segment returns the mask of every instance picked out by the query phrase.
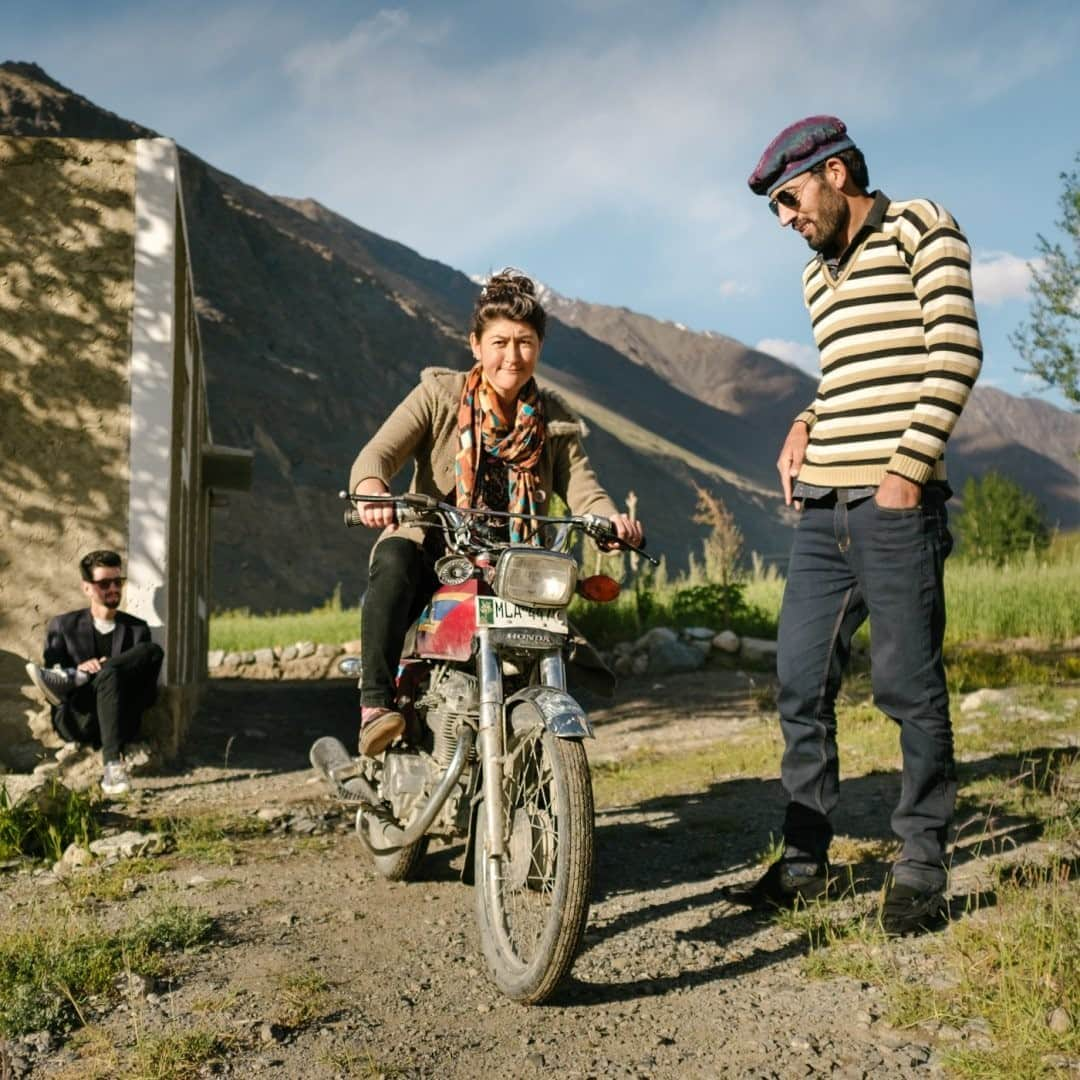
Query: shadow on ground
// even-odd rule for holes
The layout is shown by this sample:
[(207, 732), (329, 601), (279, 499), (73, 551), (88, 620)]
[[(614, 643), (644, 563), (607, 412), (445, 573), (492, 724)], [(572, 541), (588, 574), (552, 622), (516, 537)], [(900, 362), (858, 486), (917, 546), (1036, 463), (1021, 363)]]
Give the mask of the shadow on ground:
[[(729, 979), (785, 961), (806, 951), (805, 937), (749, 947), (739, 940), (750, 938), (771, 918), (724, 902), (720, 884), (760, 873), (760, 856), (779, 827), (786, 798), (777, 779), (740, 778), (718, 781), (702, 792), (649, 799), (632, 806), (604, 809), (597, 812), (597, 856), (594, 900), (603, 916), (593, 918), (581, 951), (583, 955), (621, 934), (639, 935), (668, 921), (665, 936), (721, 946), (725, 958), (707, 968), (621, 981), (569, 981), (558, 1001), (603, 1002), (649, 997), (715, 980)], [(211, 683), (176, 774), (204, 766), (244, 776), (285, 774), (308, 770), (308, 747), (319, 736), (334, 735), (351, 747), (357, 731), (356, 685), (346, 680), (271, 682), (221, 680)], [(844, 779), (835, 824), (836, 833), (857, 841), (892, 842), (889, 821), (901, 790), (898, 770)], [(1039, 838), (1041, 825), (1034, 818), (1010, 817), (968, 799), (953, 859), (954, 870), (974, 858), (1009, 850)], [(1034, 757), (1050, 766), (1076, 751), (1044, 747), (1019, 756), (999, 755), (959, 764), (961, 787), (987, 777), (1015, 778)], [(890, 867), (879, 857), (838, 869), (846, 891), (869, 913)], [(460, 871), (462, 845), (432, 848), (419, 881), (456, 880)], [(953, 917), (996, 902), (993, 890), (983, 889), (951, 899)], [(680, 920), (688, 926), (671, 931)]]
[(171, 771), (180, 772), (203, 766), (262, 772), (289, 772), (309, 768), (308, 749), (316, 739), (327, 734), (339, 738), (349, 749), (355, 747), (359, 724), (359, 700), (355, 681), (345, 679), (264, 681), (260, 680), (222, 679), (210, 681), (179, 758)]

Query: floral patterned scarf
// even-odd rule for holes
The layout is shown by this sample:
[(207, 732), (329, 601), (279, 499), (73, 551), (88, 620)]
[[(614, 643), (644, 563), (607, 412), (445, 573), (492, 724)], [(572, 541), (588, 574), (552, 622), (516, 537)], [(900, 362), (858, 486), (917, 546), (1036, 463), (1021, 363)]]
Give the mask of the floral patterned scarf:
[[(536, 469), (544, 442), (546, 429), (541, 400), (535, 379), (531, 378), (519, 393), (512, 425), (504, 414), (496, 393), (483, 376), (481, 365), (477, 363), (468, 373), (460, 402), (458, 417), (459, 449), (455, 463), (457, 506), (468, 507), (475, 506), (477, 477), (483, 452), (506, 463), (508, 482), (508, 509), (512, 515), (536, 514), (538, 504), (538, 475)], [(509, 536), (512, 543), (536, 542), (533, 526), (516, 516), (509, 519)]]

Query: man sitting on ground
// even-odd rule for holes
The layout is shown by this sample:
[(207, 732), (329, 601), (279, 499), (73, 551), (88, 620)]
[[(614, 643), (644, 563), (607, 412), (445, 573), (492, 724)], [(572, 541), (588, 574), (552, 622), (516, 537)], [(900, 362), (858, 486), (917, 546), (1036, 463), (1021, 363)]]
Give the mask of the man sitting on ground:
[(89, 744), (101, 749), (104, 768), (101, 786), (106, 795), (123, 795), (131, 789), (122, 751), (137, 736), (143, 712), (154, 703), (163, 650), (151, 640), (149, 626), (145, 621), (119, 610), (125, 577), (121, 573), (121, 556), (114, 551), (99, 550), (88, 553), (80, 562), (82, 589), (91, 606), (56, 616), (48, 622), (43, 667), (29, 662), (25, 667), (32, 681), (53, 707), (52, 718), (55, 729), (65, 741)]

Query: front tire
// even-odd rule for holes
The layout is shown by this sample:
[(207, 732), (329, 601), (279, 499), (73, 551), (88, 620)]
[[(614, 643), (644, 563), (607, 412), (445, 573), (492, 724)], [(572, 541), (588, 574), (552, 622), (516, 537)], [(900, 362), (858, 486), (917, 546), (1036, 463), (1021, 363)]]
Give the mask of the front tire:
[(574, 960), (586, 925), (593, 878), (594, 850), (594, 808), (586, 753), (580, 741), (557, 738), (544, 728), (541, 716), (532, 704), (521, 703), (514, 709), (508, 729), (503, 782), (505, 855), (500, 859), (489, 857), (486, 835), (474, 845), (477, 915), (482, 947), (497, 987), (511, 999), (528, 1005), (545, 1001), (564, 979)]

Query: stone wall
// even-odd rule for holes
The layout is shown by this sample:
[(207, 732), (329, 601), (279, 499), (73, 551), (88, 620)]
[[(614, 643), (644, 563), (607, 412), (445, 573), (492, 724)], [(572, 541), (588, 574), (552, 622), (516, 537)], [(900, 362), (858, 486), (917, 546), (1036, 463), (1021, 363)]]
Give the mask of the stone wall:
[(126, 554), (131, 331), (134, 216), (134, 144), (60, 139), (0, 138), (0, 741), (11, 764), (29, 737), (29, 722), (41, 714), (40, 702), (25, 685), (24, 661), (40, 657), (46, 622), (55, 613), (84, 605), (76, 560), (89, 549), (108, 545)]

